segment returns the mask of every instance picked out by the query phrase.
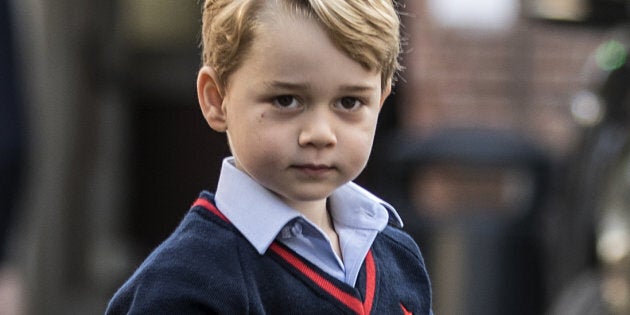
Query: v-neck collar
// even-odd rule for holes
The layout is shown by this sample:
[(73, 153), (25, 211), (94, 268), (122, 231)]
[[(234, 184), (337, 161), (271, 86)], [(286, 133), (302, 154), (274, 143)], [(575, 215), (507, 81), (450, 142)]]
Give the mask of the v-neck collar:
[(269, 248), (271, 253), (286, 263), (286, 267), (291, 269), (298, 274), (312, 287), (318, 288), (327, 294), (331, 298), (335, 300), (354, 312), (356, 314), (370, 314), (373, 305), (376, 287), (376, 267), (373, 256), (372, 251), (368, 251), (364, 264), (365, 272), (365, 281), (363, 298), (361, 298), (358, 288), (353, 288), (349, 285), (334, 278), (328, 275), (315, 266), (311, 265), (309, 262), (287, 247), (278, 242), (273, 242)]
[[(377, 271), (372, 251), (368, 251), (364, 264), (365, 279), (364, 286), (363, 298), (360, 296), (359, 289), (351, 286), (330, 276), (278, 241), (273, 241), (270, 245), (269, 250), (265, 255), (271, 255), (282, 262), (284, 266), (294, 273), (297, 274), (313, 288), (318, 289), (324, 292), (331, 298), (350, 310), (356, 314), (365, 315), (370, 314), (373, 304), (375, 295)], [(193, 203), (192, 207), (198, 206), (204, 208), (214, 215), (227, 223), (231, 223), (212, 202), (203, 198), (199, 198)]]

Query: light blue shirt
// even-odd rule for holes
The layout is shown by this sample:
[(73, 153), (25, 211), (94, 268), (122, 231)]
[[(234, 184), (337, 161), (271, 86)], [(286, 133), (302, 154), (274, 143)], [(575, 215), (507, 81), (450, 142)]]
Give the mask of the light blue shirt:
[(245, 173), (235, 168), (233, 157), (224, 159), (215, 196), (216, 206), (244, 236), (260, 254), (264, 254), (274, 240), (278, 240), (312, 263), (339, 280), (354, 286), (363, 261), (377, 234), (390, 223), (402, 227), (402, 221), (393, 207), (354, 183), (350, 182), (338, 188), (329, 198), (329, 208), (335, 229), (338, 234), (343, 260), (335, 254), (328, 238), (324, 232), (297, 211), (287, 205), (273, 193), (262, 186)]

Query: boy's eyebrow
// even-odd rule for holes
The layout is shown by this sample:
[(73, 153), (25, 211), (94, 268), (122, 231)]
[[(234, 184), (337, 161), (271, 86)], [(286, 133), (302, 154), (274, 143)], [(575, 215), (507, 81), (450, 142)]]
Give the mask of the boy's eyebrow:
[(339, 90), (343, 92), (358, 92), (371, 91), (376, 89), (376, 87), (372, 85), (367, 84), (365, 85), (342, 85)]
[[(311, 89), (311, 85), (307, 83), (296, 83), (280, 81), (271, 81), (269, 82), (265, 82), (265, 85), (270, 88), (303, 91)], [(339, 91), (346, 92), (358, 92), (371, 91), (376, 89), (376, 87), (372, 85), (366, 84), (364, 85), (360, 84), (355, 85), (343, 85), (339, 87)]]
[(280, 81), (269, 81), (271, 82), (266, 82), (264, 83), (267, 87), (272, 88), (290, 90), (295, 90), (302, 91), (309, 90), (310, 88), (310, 84), (306, 83), (296, 83)]

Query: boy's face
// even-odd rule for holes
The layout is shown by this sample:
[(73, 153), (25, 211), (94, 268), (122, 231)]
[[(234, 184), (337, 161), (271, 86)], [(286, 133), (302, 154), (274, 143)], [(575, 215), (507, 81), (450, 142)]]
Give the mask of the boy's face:
[(337, 188), (358, 176), (367, 162), (372, 145), (378, 116), (381, 106), (390, 90), (382, 91), (380, 72), (367, 70), (336, 48), (321, 27), (311, 19), (291, 17), (284, 13), (282, 18), (263, 24), (257, 33), (250, 51), (239, 68), (229, 76), (227, 86), (221, 96), (222, 106), (218, 109), (220, 118), (219, 125), (209, 122), (214, 129), (227, 131), (230, 147), (236, 161), (236, 167), (247, 173), (258, 182), (275, 193), (293, 208), (300, 209), (307, 203), (322, 202)]

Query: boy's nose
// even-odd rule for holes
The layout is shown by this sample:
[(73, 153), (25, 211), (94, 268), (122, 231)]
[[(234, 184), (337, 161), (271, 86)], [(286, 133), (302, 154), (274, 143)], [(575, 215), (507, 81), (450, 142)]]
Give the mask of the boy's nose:
[(300, 131), (298, 142), (301, 147), (312, 146), (318, 148), (322, 148), (334, 146), (337, 142), (337, 139), (331, 124), (331, 117), (323, 111), (315, 112), (304, 120), (306, 121)]

